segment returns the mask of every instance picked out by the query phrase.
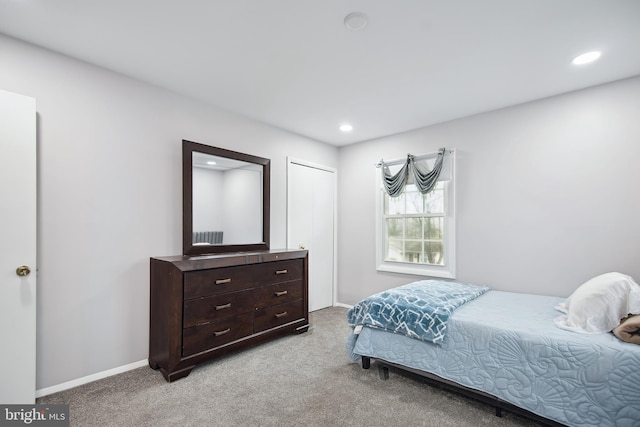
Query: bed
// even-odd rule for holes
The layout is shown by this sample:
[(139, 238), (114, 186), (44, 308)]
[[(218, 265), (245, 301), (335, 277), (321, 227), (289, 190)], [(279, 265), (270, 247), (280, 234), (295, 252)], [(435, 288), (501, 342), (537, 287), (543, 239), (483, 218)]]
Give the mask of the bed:
[[(425, 332), (424, 323), (417, 332), (406, 333), (406, 316), (402, 319), (392, 302), (384, 300), (371, 304), (387, 318), (396, 323), (396, 327), (381, 324), (363, 309), (373, 297), (380, 299), (380, 293), (365, 299), (349, 310), (348, 318), (352, 328), (346, 343), (347, 352), (355, 362), (361, 359), (363, 368), (368, 368), (373, 358), (385, 378), (389, 366), (405, 369), (494, 405), (498, 414), (504, 408), (552, 425), (587, 426), (640, 426), (640, 345), (622, 341), (610, 333), (584, 334), (559, 328), (553, 321), (561, 314), (555, 309), (565, 298), (496, 291), (488, 288), (446, 313), (443, 337), (439, 337), (442, 326), (429, 324), (437, 330)], [(409, 284), (414, 287), (429, 289), (436, 283), (445, 284), (449, 282), (427, 280)], [(414, 306), (409, 312), (416, 318)]]

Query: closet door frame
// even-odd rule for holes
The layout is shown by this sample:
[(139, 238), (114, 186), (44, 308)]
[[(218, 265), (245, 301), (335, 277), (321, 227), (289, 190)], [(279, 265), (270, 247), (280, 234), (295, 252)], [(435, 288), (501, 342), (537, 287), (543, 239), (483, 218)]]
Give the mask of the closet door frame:
[[(297, 158), (287, 156), (287, 213), (286, 240), (288, 249), (299, 249), (298, 245), (290, 241), (292, 231), (291, 228), (291, 183), (292, 185), (291, 170), (292, 164), (310, 168), (332, 174), (333, 180), (332, 190), (333, 206), (333, 218), (332, 253), (333, 254), (331, 275), (332, 279), (332, 293), (331, 304), (335, 307), (337, 292), (337, 202), (337, 169), (327, 166)], [(311, 275), (309, 280), (312, 280)]]

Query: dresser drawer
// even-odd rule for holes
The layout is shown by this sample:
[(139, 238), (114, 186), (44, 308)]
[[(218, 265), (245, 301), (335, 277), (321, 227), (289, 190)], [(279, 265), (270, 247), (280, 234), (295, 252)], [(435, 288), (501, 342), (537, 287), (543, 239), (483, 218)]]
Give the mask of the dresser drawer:
[(243, 291), (214, 295), (187, 300), (184, 303), (183, 327), (186, 328), (200, 324), (207, 323), (215, 320), (250, 312), (255, 308), (256, 293), (253, 289)]
[(303, 300), (298, 300), (287, 303), (268, 307), (256, 311), (254, 321), (254, 331), (259, 332), (300, 319), (304, 318), (304, 313)]
[(304, 263), (302, 259), (295, 259), (293, 260), (267, 262), (254, 266), (258, 268), (259, 279), (262, 284), (268, 284), (302, 279), (304, 271)]
[(302, 279), (304, 267), (303, 260), (299, 259), (271, 262), (234, 267), (228, 267), (188, 272), (184, 276), (184, 298), (188, 299), (217, 294), (242, 290), (264, 285), (287, 281)]
[(251, 269), (252, 266), (238, 266), (204, 270), (184, 273), (184, 299), (188, 299), (215, 294), (237, 291), (250, 288), (256, 285), (255, 274)]
[(269, 285), (256, 289), (255, 302), (258, 309), (281, 304), (303, 298), (303, 289), (304, 283), (301, 279), (299, 280), (285, 282)]
[(189, 356), (205, 350), (217, 347), (252, 334), (253, 330), (252, 325), (252, 314), (248, 313), (235, 317), (205, 324), (195, 326), (183, 329), (183, 356)]

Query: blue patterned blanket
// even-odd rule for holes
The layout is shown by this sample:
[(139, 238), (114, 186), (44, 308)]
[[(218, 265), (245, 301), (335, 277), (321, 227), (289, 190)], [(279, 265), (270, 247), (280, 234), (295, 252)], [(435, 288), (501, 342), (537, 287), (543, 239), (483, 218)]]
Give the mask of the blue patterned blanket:
[(488, 286), (480, 286), (440, 280), (422, 280), (382, 292), (371, 296), (361, 301), (348, 311), (348, 321), (351, 326), (364, 325), (385, 330), (429, 342), (441, 344), (445, 336), (448, 319), (455, 309), (465, 303), (476, 298), (489, 290)]

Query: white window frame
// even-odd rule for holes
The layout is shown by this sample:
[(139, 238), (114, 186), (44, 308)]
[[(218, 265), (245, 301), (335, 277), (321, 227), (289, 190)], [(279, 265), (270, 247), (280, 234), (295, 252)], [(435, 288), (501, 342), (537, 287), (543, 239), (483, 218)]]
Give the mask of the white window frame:
[[(434, 265), (385, 260), (385, 242), (386, 236), (384, 216), (384, 191), (380, 168), (376, 168), (376, 259), (377, 271), (455, 279), (456, 270), (455, 247), (456, 237), (455, 232), (456, 228), (455, 201), (455, 150), (447, 150), (446, 159), (449, 168), (449, 180), (444, 183), (444, 237), (443, 241), (445, 262), (442, 266)], [(424, 155), (416, 156), (417, 159), (426, 159), (435, 158), (439, 153), (435, 152)], [(389, 165), (402, 164), (407, 158), (384, 162)]]

